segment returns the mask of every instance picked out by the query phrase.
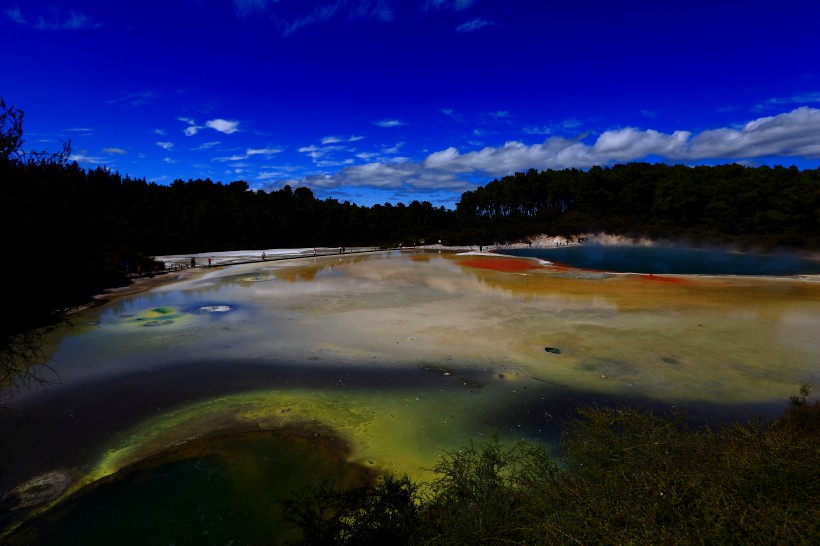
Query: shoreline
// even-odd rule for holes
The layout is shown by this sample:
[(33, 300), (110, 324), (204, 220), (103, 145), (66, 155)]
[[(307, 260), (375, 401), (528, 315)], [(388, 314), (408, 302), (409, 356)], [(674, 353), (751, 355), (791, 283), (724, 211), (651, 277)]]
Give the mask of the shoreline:
[[(204, 274), (212, 268), (313, 258), (324, 258), (348, 255), (398, 251), (403, 252), (413, 251), (469, 253), (492, 255), (504, 255), (503, 250), (536, 249), (551, 249), (590, 245), (639, 247), (678, 246), (682, 248), (722, 250), (728, 253), (770, 255), (787, 254), (810, 260), (820, 260), (820, 252), (800, 252), (796, 250), (763, 252), (750, 250), (746, 251), (714, 245), (696, 246), (662, 240), (596, 233), (586, 233), (570, 236), (541, 234), (530, 237), (530, 242), (519, 242), (485, 245), (460, 245), (432, 244), (391, 248), (353, 247), (340, 253), (341, 247), (323, 247), (309, 248), (224, 251), (183, 255), (158, 256), (154, 258), (165, 263), (167, 269), (130, 276), (130, 284), (106, 289), (99, 293), (92, 295), (87, 303), (69, 309), (65, 316), (72, 316), (84, 311), (104, 305), (121, 298), (147, 291), (159, 286), (185, 280), (189, 277)], [(775, 277), (816, 279), (819, 275), (805, 274), (775, 275)], [(211, 265), (199, 264), (192, 268), (188, 266), (190, 259), (207, 260), (209, 256), (212, 260)], [(267, 254), (265, 259), (260, 258), (263, 253)]]

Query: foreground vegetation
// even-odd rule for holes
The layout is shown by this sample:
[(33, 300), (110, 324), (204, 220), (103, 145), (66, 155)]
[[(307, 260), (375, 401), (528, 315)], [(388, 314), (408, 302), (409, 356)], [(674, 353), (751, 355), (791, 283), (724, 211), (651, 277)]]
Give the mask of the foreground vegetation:
[(523, 443), (505, 447), (496, 439), (443, 455), (434, 469), (437, 477), (432, 483), (415, 483), (406, 477), (385, 476), (377, 486), (339, 492), (327, 484), (305, 490), (283, 502), (285, 517), (303, 531), (303, 544), (624, 544), (817, 544), (820, 515), (820, 405), (806, 401), (810, 389), (805, 385), (783, 417), (765, 426), (759, 421), (714, 429), (679, 414), (661, 417), (632, 408), (584, 408), (565, 430), (560, 463), (539, 447)]

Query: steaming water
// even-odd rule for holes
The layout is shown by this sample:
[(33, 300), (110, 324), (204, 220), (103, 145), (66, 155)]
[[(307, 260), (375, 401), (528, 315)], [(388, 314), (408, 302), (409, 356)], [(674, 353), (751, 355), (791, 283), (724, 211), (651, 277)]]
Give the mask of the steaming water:
[(732, 252), (728, 250), (628, 245), (613, 246), (593, 244), (547, 248), (502, 250), (506, 254), (540, 258), (579, 268), (616, 272), (727, 275), (775, 275), (820, 274), (820, 260), (803, 257), (795, 254), (761, 254)]
[[(442, 450), (453, 450), (499, 429), (504, 440), (525, 439), (555, 445), (562, 420), (578, 402), (628, 400), (662, 408), (678, 405), (731, 418), (779, 413), (801, 384), (819, 382), (820, 284), (815, 277), (787, 278), (613, 274), (544, 266), (524, 258), (426, 253), (387, 253), (320, 257), (199, 270), (178, 281), (84, 313), (53, 338), (53, 365), (62, 382), (47, 392), (26, 392), (12, 400), (12, 411), (3, 422), (0, 492), (46, 472), (67, 468), (77, 479), (67, 494), (93, 483), (105, 484), (29, 526), (48, 545), (75, 535), (77, 543), (111, 543), (112, 525), (141, 507), (140, 519), (157, 523), (116, 537), (118, 543), (202, 544), (201, 530), (215, 534), (221, 543), (245, 544), (265, 534), (272, 543), (284, 537), (273, 527), (231, 526), (219, 514), (243, 509), (237, 498), (252, 499), (293, 488), (293, 477), (372, 477), (386, 470), (426, 479)], [(191, 512), (190, 500), (160, 503), (155, 498), (212, 478), (217, 485), (202, 488), (200, 512)], [(305, 442), (329, 456), (311, 462), (301, 455)], [(30, 512), (21, 508), (3, 517), (9, 525)], [(229, 439), (270, 430), (249, 444)], [(279, 454), (275, 465), (259, 453)], [(247, 476), (261, 476), (258, 488)], [(204, 526), (191, 530), (196, 517)]]

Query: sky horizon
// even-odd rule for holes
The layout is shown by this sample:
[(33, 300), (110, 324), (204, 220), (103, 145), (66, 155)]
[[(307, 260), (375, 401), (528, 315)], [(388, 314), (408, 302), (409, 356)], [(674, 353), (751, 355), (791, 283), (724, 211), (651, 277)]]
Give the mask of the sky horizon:
[(542, 1), (452, 0), (179, 0), (172, 2), (111, 3), (98, 0), (53, 1), (45, 4), (0, 0), (0, 43), (13, 52), (0, 85), (0, 98), (24, 111), (24, 149), (59, 151), (61, 142), (71, 141), (71, 159), (84, 168), (103, 166), (121, 174), (162, 184), (199, 178), (228, 183), (242, 179), (255, 189), (307, 186), (318, 196), (365, 205), (418, 201), (453, 208), (463, 192), (518, 171), (606, 166), (633, 161), (694, 165), (738, 164), (820, 168), (820, 67), (815, 28), (820, 6), (794, 0), (705, 2), (591, 1), (557, 5)]

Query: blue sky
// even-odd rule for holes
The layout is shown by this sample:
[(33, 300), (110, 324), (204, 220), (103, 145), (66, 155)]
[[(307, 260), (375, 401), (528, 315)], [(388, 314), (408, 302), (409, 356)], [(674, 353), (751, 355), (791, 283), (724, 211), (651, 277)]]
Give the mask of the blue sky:
[(101, 165), (124, 174), (161, 183), (207, 177), (225, 183), (243, 179), (254, 189), (309, 186), (317, 196), (364, 204), (421, 200), (452, 208), (462, 192), (519, 170), (607, 165), (638, 160), (670, 163), (820, 166), (820, 3), (790, 0), (541, 1), (493, 0), (229, 0), (59, 1), (0, 0), (0, 44), (6, 53), (0, 96), (25, 112), (25, 148), (59, 150), (60, 141), (71, 140), (72, 159), (88, 169)]

